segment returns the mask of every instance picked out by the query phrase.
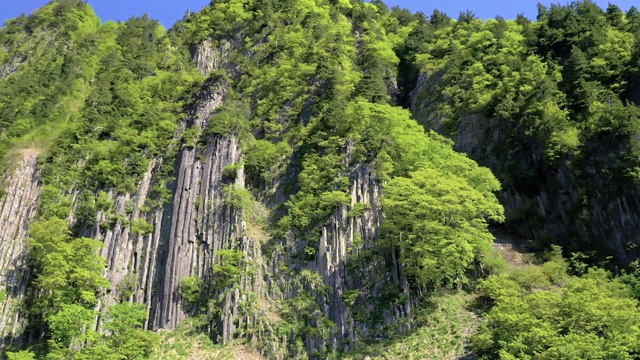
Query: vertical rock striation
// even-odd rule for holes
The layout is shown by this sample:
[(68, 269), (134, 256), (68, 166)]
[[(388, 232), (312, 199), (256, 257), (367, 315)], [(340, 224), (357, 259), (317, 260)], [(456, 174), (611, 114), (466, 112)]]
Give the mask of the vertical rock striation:
[[(197, 276), (203, 278), (210, 276), (212, 267), (215, 261), (215, 255), (218, 250), (234, 248), (235, 241), (244, 238), (246, 233), (241, 214), (225, 203), (222, 197), (223, 179), (225, 166), (239, 162), (241, 154), (236, 138), (214, 137), (204, 152), (204, 163), (197, 159), (195, 149), (183, 149), (179, 165), (178, 178), (172, 206), (172, 213), (167, 219), (169, 230), (167, 237), (163, 239), (165, 246), (159, 271), (161, 280), (158, 287), (154, 324), (154, 328), (173, 329), (180, 322), (186, 318), (187, 314), (181, 306), (179, 291), (180, 281), (189, 276)], [(237, 186), (244, 187), (244, 175), (240, 169), (235, 180)]]
[(19, 336), (22, 334), (27, 323), (26, 317), (23, 311), (23, 301), (26, 295), (27, 288), (30, 272), (28, 264), (28, 252), (27, 235), (29, 223), (36, 215), (41, 187), (37, 165), (38, 152), (31, 149), (21, 151), (22, 158), (16, 162), (15, 168), (11, 171), (6, 181), (6, 192), (0, 201), (0, 350), (5, 346), (19, 340)]
[[(153, 329), (164, 328), (172, 329), (187, 316), (180, 308), (177, 289), (180, 280), (186, 276), (201, 275), (197, 270), (197, 264), (203, 261), (195, 229), (198, 213), (196, 205), (200, 196), (197, 190), (200, 185), (206, 184), (216, 188), (216, 195), (221, 185), (223, 167), (238, 160), (240, 156), (238, 142), (232, 138), (215, 138), (205, 150), (205, 159), (197, 159), (196, 150), (185, 147), (180, 151), (176, 174), (177, 181), (172, 190), (174, 194), (170, 204), (149, 209), (146, 204), (154, 184), (160, 181), (157, 175), (162, 159), (153, 160), (135, 192), (119, 195), (109, 192), (115, 207), (107, 212), (99, 212), (89, 236), (104, 241), (104, 246), (101, 255), (108, 261), (105, 276), (111, 283), (111, 287), (102, 298), (103, 309), (121, 300), (129, 300), (146, 305), (152, 315), (150, 322)], [(201, 128), (214, 110), (223, 103), (224, 87), (218, 87), (213, 90), (207, 89), (200, 97), (198, 105), (189, 122), (194, 126)], [(146, 233), (134, 228), (136, 223), (145, 223), (153, 226), (153, 231)], [(200, 216), (216, 217), (215, 212), (217, 208), (204, 209)], [(110, 225), (114, 218), (116, 223)]]
[[(241, 151), (237, 138), (216, 135), (201, 139), (195, 148), (184, 146), (177, 155), (174, 184), (170, 188), (173, 197), (168, 204), (150, 209), (145, 205), (151, 194), (151, 188), (160, 180), (157, 174), (163, 160), (155, 159), (143, 177), (136, 192), (122, 195), (110, 194), (115, 205), (110, 214), (100, 211), (89, 235), (102, 241), (105, 245), (101, 255), (108, 261), (105, 276), (112, 285), (102, 298), (101, 305), (103, 311), (121, 299), (147, 305), (149, 313), (148, 329), (173, 329), (188, 316), (188, 311), (180, 296), (179, 289), (181, 281), (186, 277), (195, 276), (209, 281), (213, 275), (213, 266), (217, 260), (216, 252), (222, 249), (241, 250), (249, 263), (262, 263), (259, 247), (248, 235), (243, 211), (225, 203), (222, 190), (231, 180), (238, 188), (244, 188), (244, 173), (241, 167), (233, 177), (224, 172), (225, 167), (241, 162)], [(225, 102), (226, 84), (211, 79), (197, 97), (196, 107), (181, 128), (187, 126), (205, 130), (212, 113)], [(194, 60), (200, 71), (207, 76), (225, 64), (232, 45), (226, 42), (214, 49), (210, 41), (205, 41), (194, 54)], [(233, 292), (225, 295), (224, 307), (218, 325), (224, 341), (231, 339), (235, 332), (235, 324), (250, 321), (238, 318), (238, 306), (245, 295)], [(262, 280), (262, 268), (256, 277), (243, 277), (243, 288), (256, 292), (263, 288), (255, 283)], [(153, 230), (147, 233), (133, 230), (135, 223), (152, 224)]]
[[(330, 340), (333, 346), (341, 346), (346, 339), (354, 340), (358, 338), (352, 313), (345, 302), (343, 297), (348, 290), (368, 288), (364, 282), (379, 280), (390, 281), (384, 262), (375, 261), (364, 267), (350, 267), (350, 261), (358, 253), (374, 247), (379, 239), (380, 224), (382, 217), (380, 198), (381, 188), (371, 167), (364, 165), (358, 165), (351, 174), (352, 185), (350, 189), (351, 197), (351, 208), (358, 203), (367, 205), (367, 210), (360, 216), (350, 216), (346, 205), (334, 210), (327, 226), (323, 227), (316, 261), (310, 264), (311, 269), (320, 273), (326, 285), (330, 287), (327, 299), (320, 302), (324, 314), (337, 325), (336, 334)], [(361, 294), (365, 297), (370, 294)]]

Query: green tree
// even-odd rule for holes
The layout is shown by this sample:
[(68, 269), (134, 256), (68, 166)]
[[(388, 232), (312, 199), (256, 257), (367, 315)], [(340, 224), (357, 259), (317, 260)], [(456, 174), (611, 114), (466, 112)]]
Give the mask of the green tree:
[(145, 305), (139, 304), (122, 303), (111, 306), (104, 318), (104, 329), (112, 333), (104, 339), (108, 348), (118, 356), (123, 359), (137, 359), (146, 358), (159, 344), (159, 335), (150, 331), (146, 331), (143, 327), (147, 318), (147, 309)]
[(386, 239), (401, 255), (401, 264), (406, 275), (423, 285), (438, 286), (457, 283), (464, 280), (467, 269), (479, 253), (479, 249), (492, 242), (494, 237), (487, 230), (487, 220), (502, 221), (504, 212), (494, 197), (487, 197), (478, 191), (465, 179), (447, 174), (435, 169), (422, 169), (411, 174), (409, 178), (396, 177), (390, 180), (386, 186), (383, 207), (386, 217), (383, 227)]
[(96, 319), (97, 314), (93, 311), (79, 305), (74, 304), (68, 305), (64, 304), (57, 313), (47, 318), (47, 322), (51, 331), (51, 340), (64, 348), (68, 348), (77, 346), (82, 347), (85, 341), (90, 340), (95, 337), (95, 335), (93, 323)]
[(7, 352), (7, 356), (8, 360), (36, 360), (35, 355), (33, 352), (27, 351), (21, 351), (17, 352)]
[(640, 331), (636, 325), (640, 319), (640, 308), (637, 300), (630, 298), (631, 290), (617, 279), (611, 280), (610, 274), (600, 269), (592, 269), (583, 278), (569, 277), (566, 273), (567, 264), (557, 252), (551, 254), (551, 260), (538, 268), (551, 279), (558, 279), (557, 274), (564, 280), (556, 286), (544, 288), (529, 286), (540, 282), (516, 282), (511, 279), (512, 275), (491, 276), (480, 285), (479, 290), (494, 305), (486, 316), (488, 321), (473, 339), (473, 347), (475, 351), (490, 358), (567, 358), (574, 359), (631, 358), (639, 351), (638, 342)]
[(108, 287), (109, 283), (102, 275), (106, 265), (105, 260), (97, 253), (102, 246), (101, 242), (87, 238), (71, 238), (69, 228), (64, 220), (53, 217), (47, 220), (34, 222), (30, 234), (30, 241), (32, 252), (31, 260), (38, 271), (35, 283), (43, 292), (38, 299), (36, 311), (41, 314), (56, 313), (62, 305), (81, 304), (87, 307), (93, 307), (97, 302), (96, 293), (102, 288)]

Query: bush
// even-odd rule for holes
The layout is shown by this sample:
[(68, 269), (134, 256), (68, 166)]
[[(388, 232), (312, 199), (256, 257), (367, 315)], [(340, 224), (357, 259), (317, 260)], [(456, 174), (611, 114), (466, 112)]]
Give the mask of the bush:
[(233, 181), (236, 179), (238, 171), (243, 168), (244, 164), (242, 163), (232, 163), (223, 167), (222, 172), (223, 176), (231, 181)]
[(8, 352), (7, 355), (7, 359), (10, 360), (36, 360), (35, 355), (33, 352), (27, 351), (20, 351), (18, 352)]
[(251, 194), (248, 190), (240, 186), (234, 185), (225, 185), (222, 191), (223, 197), (226, 204), (234, 207), (241, 211), (245, 211), (249, 209), (253, 201)]
[(198, 303), (201, 298), (202, 292), (203, 291), (204, 281), (196, 276), (188, 276), (190, 277), (183, 278), (180, 283), (179, 291), (182, 299), (192, 306)]
[(546, 288), (551, 285), (550, 279), (545, 273), (544, 268), (534, 265), (528, 265), (523, 267), (512, 271), (511, 276), (519, 285), (526, 289), (541, 288)]
[(215, 276), (216, 288), (219, 290), (232, 285), (238, 283), (244, 272), (242, 268), (243, 264), (243, 253), (238, 250), (220, 250), (216, 253), (219, 259), (218, 263), (213, 266)]
[(139, 279), (137, 273), (129, 273), (117, 284), (116, 289), (120, 295), (122, 299), (129, 299), (135, 292), (139, 285)]
[(348, 290), (343, 293), (341, 297), (344, 302), (350, 307), (353, 306), (353, 305), (360, 295), (361, 292), (360, 289), (355, 289), (353, 290)]
[(249, 106), (247, 103), (239, 101), (231, 101), (223, 105), (209, 120), (208, 126), (206, 130), (206, 135), (213, 135), (236, 136), (243, 140), (250, 132), (249, 119), (251, 115), (251, 111)]
[(190, 149), (196, 148), (195, 147), (200, 136), (201, 132), (200, 128), (196, 126), (192, 126), (192, 127), (186, 130), (183, 134), (183, 141), (186, 147)]
[(355, 204), (354, 205), (348, 213), (348, 217), (352, 217), (355, 218), (363, 216), (365, 211), (371, 209), (371, 205), (368, 203), (361, 203), (359, 202)]
[(113, 206), (113, 202), (110, 198), (108, 193), (104, 191), (100, 191), (97, 196), (96, 199), (96, 206), (98, 210), (100, 210), (105, 211), (109, 209)]
[(134, 219), (130, 224), (130, 228), (133, 233), (140, 235), (147, 235), (154, 231), (154, 225), (150, 224), (143, 219)]

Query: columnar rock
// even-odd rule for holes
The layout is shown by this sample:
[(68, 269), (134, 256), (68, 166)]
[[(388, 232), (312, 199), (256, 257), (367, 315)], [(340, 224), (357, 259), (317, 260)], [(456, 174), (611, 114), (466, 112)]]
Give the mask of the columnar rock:
[[(180, 322), (185, 319), (187, 314), (180, 305), (179, 286), (182, 279), (189, 276), (197, 276), (202, 278), (211, 271), (216, 251), (223, 249), (232, 249), (234, 240), (244, 237), (241, 214), (237, 214), (235, 209), (225, 203), (222, 197), (223, 181), (223, 168), (240, 161), (240, 148), (235, 138), (215, 137), (204, 152), (204, 164), (197, 159), (195, 149), (184, 149), (180, 161), (176, 188), (173, 201), (168, 235), (165, 239), (164, 257), (159, 270), (161, 274), (157, 295), (157, 305), (154, 321), (154, 328), (173, 329)], [(240, 169), (235, 180), (237, 186), (244, 186), (244, 176)]]
[(29, 222), (36, 216), (41, 187), (37, 165), (38, 152), (32, 149), (26, 149), (15, 155), (19, 157), (14, 163), (13, 167), (8, 170), (9, 174), (6, 180), (5, 192), (0, 201), (0, 350), (7, 344), (18, 341), (26, 325), (23, 303), (26, 293), (30, 272), (28, 265), (28, 244), (27, 239)]

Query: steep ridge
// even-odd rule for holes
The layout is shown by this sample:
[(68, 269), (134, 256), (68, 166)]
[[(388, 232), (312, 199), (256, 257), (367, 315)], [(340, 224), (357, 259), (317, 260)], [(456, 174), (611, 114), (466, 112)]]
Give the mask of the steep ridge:
[[(368, 4), (337, 4), (323, 1), (295, 5), (296, 14), (286, 4), (270, 3), (270, 13), (253, 11), (263, 6), (260, 1), (245, 5), (246, 13), (240, 16), (221, 1), (178, 22), (170, 38), (161, 36), (157, 24), (145, 17), (91, 29), (74, 22), (70, 29), (84, 28), (72, 44), (100, 61), (79, 62), (79, 88), (86, 103), (73, 103), (79, 114), (53, 142), (44, 162), (47, 193), (36, 220), (41, 224), (33, 242), (39, 250), (31, 265), (36, 271), (34, 285), (42, 290), (34, 293), (33, 336), (46, 336), (55, 326), (55, 317), (68, 311), (87, 311), (97, 318), (97, 331), (107, 337), (113, 320), (110, 310), (122, 305), (140, 304), (147, 310), (142, 328), (174, 330), (190, 316), (215, 340), (224, 344), (236, 338), (250, 341), (270, 358), (317, 357), (349, 349), (358, 341), (378, 337), (419, 303), (402, 269), (403, 252), (382, 239), (382, 192), (386, 178), (410, 178), (413, 171), (427, 168), (441, 176), (483, 183), (489, 191), (479, 196), (495, 203), (491, 190), (498, 186), (488, 172), (468, 180), (478, 166), (451, 151), (449, 143), (434, 135), (427, 136), (405, 111), (390, 106), (397, 94), (394, 72), (397, 57), (385, 47), (385, 32), (373, 25), (376, 7)], [(36, 16), (64, 16), (66, 10), (81, 20), (88, 7), (78, 1), (53, 2)], [(206, 80), (188, 73), (170, 42), (191, 46), (193, 62)], [(71, 254), (56, 258), (56, 246), (90, 254), (99, 248), (100, 258), (75, 259)], [(301, 26), (308, 17), (328, 26), (329, 31)], [(70, 263), (85, 260), (93, 265), (87, 273), (76, 264), (59, 274)], [(314, 48), (299, 48), (301, 38), (314, 38)], [(52, 238), (41, 230), (53, 224), (60, 227)], [(79, 292), (53, 285), (59, 282), (75, 284)], [(479, 212), (476, 226), (482, 232), (487, 223)], [(164, 85), (177, 90), (168, 96), (157, 92)], [(210, 24), (213, 19), (228, 19), (220, 29)], [(103, 47), (85, 47), (97, 38), (102, 38)], [(381, 81), (371, 74), (377, 70), (386, 74)], [(110, 85), (125, 80), (128, 90)], [(456, 167), (445, 171), (438, 169), (444, 162)], [(172, 96), (185, 107), (170, 106)], [(157, 38), (140, 46), (138, 39)], [(129, 72), (131, 78), (119, 79), (120, 74)], [(382, 138), (364, 138), (365, 133)], [(70, 232), (61, 227), (66, 220)], [(87, 322), (83, 329), (95, 327)]]
[[(108, 261), (105, 275), (112, 285), (104, 299), (104, 309), (124, 298), (130, 298), (135, 302), (146, 305), (149, 312), (149, 327), (153, 329), (173, 329), (187, 317), (186, 305), (180, 302), (179, 286), (182, 279), (192, 276), (207, 279), (211, 277), (211, 269), (216, 260), (216, 251), (223, 249), (241, 248), (247, 255), (253, 250), (247, 237), (242, 212), (224, 203), (222, 191), (227, 176), (222, 173), (225, 167), (241, 162), (241, 151), (235, 138), (215, 136), (205, 139), (196, 139), (199, 144), (206, 140), (207, 144), (200, 157), (198, 150), (192, 147), (183, 147), (177, 155), (178, 159), (175, 171), (176, 181), (172, 189), (172, 199), (168, 205), (146, 213), (142, 211), (149, 196), (152, 185), (158, 181), (157, 175), (162, 159), (152, 160), (147, 171), (143, 176), (136, 192), (119, 196), (115, 201), (116, 214), (125, 216), (126, 221), (118, 220), (113, 228), (103, 231), (99, 225), (104, 222), (104, 214), (99, 213), (91, 236), (105, 243), (102, 254)], [(223, 103), (225, 93), (224, 84), (215, 84), (198, 96), (198, 102), (190, 117), (182, 125), (201, 133), (213, 111)], [(142, 220), (154, 227), (147, 235), (134, 232), (129, 225)], [(219, 69), (220, 64), (207, 62), (197, 66), (204, 73)], [(196, 53), (195, 58), (211, 56), (212, 49), (205, 43)], [(240, 167), (234, 177), (236, 186), (244, 187), (244, 175)], [(228, 315), (224, 327), (233, 327), (235, 316)], [(233, 331), (225, 331), (225, 338), (229, 337)]]
[[(560, 243), (576, 251), (591, 251), (595, 249), (614, 257), (617, 264), (628, 264), (639, 256), (635, 244), (640, 242), (634, 229), (640, 228), (640, 218), (636, 215), (640, 205), (639, 188), (633, 183), (623, 186), (612, 183), (601, 166), (608, 162), (611, 154), (624, 153), (628, 145), (626, 141), (603, 144), (585, 144), (590, 160), (577, 159), (573, 154), (565, 155), (553, 171), (542, 170), (546, 165), (544, 150), (539, 146), (523, 143), (523, 148), (530, 147), (506, 159), (500, 144), (514, 141), (510, 134), (511, 130), (497, 119), (478, 114), (464, 115), (454, 138), (456, 149), (467, 153), (475, 159), (497, 171), (509, 163), (528, 169), (535, 169), (537, 178), (532, 177), (523, 181), (537, 184), (533, 187), (520, 184), (511, 184), (499, 193), (499, 197), (509, 219), (507, 225), (510, 230), (528, 239), (536, 239), (537, 248), (549, 243)], [(423, 82), (414, 90), (412, 108), (417, 119), (425, 119), (430, 111), (428, 105), (424, 104), (424, 92), (430, 85), (423, 85), (437, 80), (437, 76)], [(567, 163), (587, 161), (584, 173), (579, 175)], [(436, 120), (434, 129), (444, 134), (451, 134)], [(602, 190), (613, 186), (619, 189), (606, 193)], [(589, 183), (578, 177), (588, 176)], [(597, 241), (606, 238), (606, 242)]]

